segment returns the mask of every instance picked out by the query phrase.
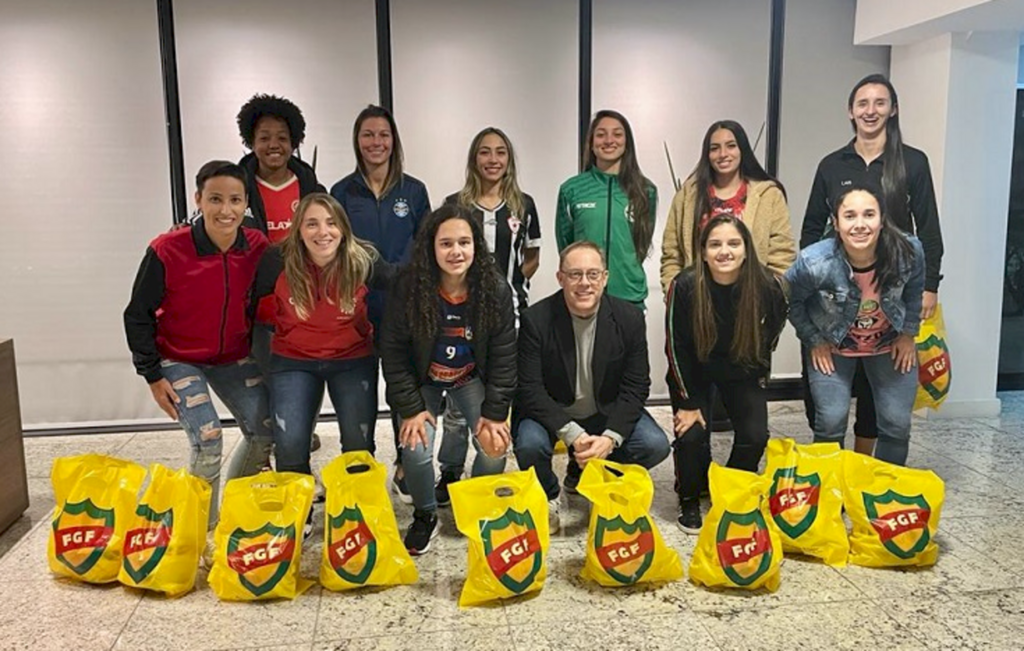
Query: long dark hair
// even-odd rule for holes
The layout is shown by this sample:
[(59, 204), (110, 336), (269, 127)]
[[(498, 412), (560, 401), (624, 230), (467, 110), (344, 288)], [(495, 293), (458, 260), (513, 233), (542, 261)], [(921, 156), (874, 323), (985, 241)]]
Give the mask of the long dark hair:
[(498, 295), (502, 285), (506, 282), (497, 269), (488, 248), (482, 227), (467, 209), (456, 204), (446, 204), (428, 215), (421, 224), (413, 245), (411, 261), (402, 272), (402, 282), (407, 283), (408, 293), (405, 314), (414, 335), (423, 340), (432, 340), (439, 332), (440, 302), (439, 292), (441, 277), (441, 271), (437, 263), (434, 244), (440, 225), (452, 219), (459, 219), (470, 225), (474, 247), (473, 261), (468, 271), (467, 323), (476, 331), (482, 332), (492, 329), (496, 324), (502, 310)]
[(583, 153), (583, 167), (585, 172), (596, 165), (596, 157), (593, 151), (593, 143), (594, 133), (598, 123), (605, 118), (612, 118), (622, 125), (626, 140), (625, 150), (620, 163), (618, 181), (628, 198), (628, 209), (632, 219), (630, 227), (637, 259), (641, 263), (646, 259), (651, 247), (654, 230), (653, 207), (649, 199), (648, 190), (654, 185), (641, 171), (636, 158), (634, 138), (630, 124), (622, 114), (616, 111), (606, 109), (597, 112), (589, 126)]
[(701, 362), (706, 362), (717, 341), (716, 317), (710, 291), (711, 272), (703, 255), (710, 235), (714, 229), (721, 225), (730, 224), (736, 228), (744, 242), (745, 258), (735, 285), (737, 293), (735, 323), (730, 350), (730, 359), (739, 365), (753, 368), (768, 363), (767, 352), (762, 345), (762, 330), (765, 313), (763, 302), (771, 290), (771, 284), (775, 281), (771, 274), (758, 260), (751, 234), (743, 221), (732, 215), (722, 214), (711, 219), (700, 233), (699, 242), (699, 259), (694, 266), (695, 278), (692, 320), (697, 356)]
[[(894, 87), (885, 75), (875, 73), (862, 78), (851, 90), (848, 100), (848, 110), (852, 112), (856, 94), (863, 86), (875, 84), (884, 86), (889, 93), (892, 109), (886, 123), (886, 141), (883, 152), (884, 161), (882, 176), (882, 189), (888, 216), (898, 224), (909, 224), (907, 200), (907, 184), (906, 169), (903, 154), (903, 143), (899, 121), (898, 96)], [(851, 125), (856, 135), (856, 122), (851, 118)]]
[(367, 171), (361, 155), (359, 144), (359, 133), (365, 120), (372, 118), (383, 118), (388, 122), (392, 136), (392, 149), (388, 162), (388, 172), (381, 194), (386, 195), (391, 188), (402, 181), (404, 157), (401, 141), (396, 122), (388, 110), (380, 106), (369, 105), (359, 113), (353, 125), (352, 141), (358, 169), (365, 179)]
[(854, 185), (843, 189), (837, 196), (834, 203), (833, 228), (837, 249), (845, 256), (845, 249), (839, 234), (837, 223), (840, 209), (846, 197), (853, 192), (864, 192), (872, 196), (878, 204), (881, 218), (881, 227), (876, 247), (875, 286), (881, 293), (898, 284), (903, 274), (912, 266), (915, 252), (906, 234), (888, 216), (883, 196), (878, 189), (865, 185)]
[[(710, 161), (711, 138), (718, 129), (725, 129), (732, 133), (736, 140), (741, 155), (739, 173), (743, 181), (770, 181), (776, 184), (785, 196), (785, 189), (778, 180), (767, 173), (759, 162), (751, 146), (747, 133), (738, 122), (731, 120), (721, 120), (713, 123), (706, 132), (702, 144), (701, 155), (691, 175), (696, 185), (696, 200), (694, 214), (694, 225), (699, 225), (704, 217), (710, 210), (710, 192), (715, 180), (715, 173)], [(695, 226), (694, 233), (695, 244), (699, 237)], [(698, 250), (698, 246), (694, 246), (694, 251)]]

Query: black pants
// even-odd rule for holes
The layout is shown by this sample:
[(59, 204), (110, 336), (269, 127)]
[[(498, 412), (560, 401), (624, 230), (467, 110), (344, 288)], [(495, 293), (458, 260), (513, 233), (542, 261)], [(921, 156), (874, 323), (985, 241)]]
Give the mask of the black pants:
[[(856, 406), (854, 432), (856, 436), (871, 439), (878, 439), (878, 433), (876, 412), (873, 393), (862, 363), (858, 361), (853, 381), (852, 395), (856, 400)], [(806, 348), (802, 344), (801, 349), (802, 368), (801, 379), (804, 396), (805, 411), (809, 427), (813, 430), (814, 426), (815, 408), (813, 398), (809, 385), (806, 363)]]
[[(720, 393), (725, 407), (733, 424), (734, 441), (727, 467), (756, 472), (768, 440), (767, 409), (767, 393), (759, 379), (751, 378), (737, 381), (714, 381), (714, 385)], [(707, 483), (707, 470), (710, 464), (710, 431), (698, 423), (673, 441), (673, 456), (676, 478), (676, 489), (681, 499), (697, 498), (701, 490)], [(705, 386), (704, 394), (709, 401), (699, 407), (709, 427), (711, 422), (710, 405), (710, 393)]]

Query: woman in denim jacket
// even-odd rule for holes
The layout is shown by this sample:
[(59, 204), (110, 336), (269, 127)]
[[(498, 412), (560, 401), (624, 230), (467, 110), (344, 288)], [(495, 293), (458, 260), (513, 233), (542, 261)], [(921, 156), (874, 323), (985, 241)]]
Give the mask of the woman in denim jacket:
[(807, 351), (809, 382), (815, 405), (814, 441), (842, 443), (846, 432), (853, 376), (859, 358), (863, 363), (876, 402), (879, 436), (875, 457), (904, 466), (907, 457), (912, 408), (917, 388), (915, 337), (919, 329), (925, 266), (923, 249), (918, 239), (899, 230), (884, 214), (879, 190), (853, 186), (845, 188), (833, 204), (837, 207), (832, 219), (835, 236), (805, 248), (785, 275), (791, 290), (789, 317)]

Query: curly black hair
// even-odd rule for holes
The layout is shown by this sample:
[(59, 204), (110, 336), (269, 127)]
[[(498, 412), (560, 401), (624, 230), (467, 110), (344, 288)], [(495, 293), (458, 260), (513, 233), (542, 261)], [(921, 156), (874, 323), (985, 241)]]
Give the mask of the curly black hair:
[(440, 225), (451, 219), (461, 219), (470, 225), (474, 246), (474, 258), (467, 274), (469, 288), (467, 304), (467, 322), (475, 331), (486, 332), (495, 327), (502, 312), (499, 292), (505, 280), (499, 272), (489, 251), (482, 227), (467, 209), (455, 204), (447, 204), (429, 214), (421, 224), (415, 240), (410, 263), (403, 271), (403, 280), (408, 288), (408, 301), (405, 307), (405, 315), (416, 338), (427, 340), (434, 339), (438, 334), (441, 309), (439, 295), (441, 272), (436, 259), (434, 244)]
[(301, 111), (295, 104), (286, 98), (263, 94), (256, 94), (242, 106), (237, 116), (237, 122), (239, 129), (239, 133), (246, 148), (252, 150), (255, 130), (260, 119), (268, 116), (282, 120), (288, 125), (292, 148), (297, 149), (304, 140), (306, 123)]

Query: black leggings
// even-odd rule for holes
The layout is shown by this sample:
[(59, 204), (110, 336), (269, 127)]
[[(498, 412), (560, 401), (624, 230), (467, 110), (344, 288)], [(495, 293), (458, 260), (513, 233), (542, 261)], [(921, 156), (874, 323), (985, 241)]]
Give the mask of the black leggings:
[[(856, 408), (854, 428), (854, 432), (857, 437), (872, 439), (878, 439), (877, 419), (873, 393), (862, 363), (858, 361), (852, 385), (852, 395), (856, 400)], [(814, 426), (815, 407), (808, 380), (806, 347), (802, 346), (801, 351), (802, 366), (801, 379), (804, 397), (805, 411), (809, 427), (813, 430)]]
[[(759, 379), (752, 378), (743, 380), (715, 382), (734, 429), (734, 441), (727, 467), (756, 472), (768, 440), (767, 409), (767, 394)], [(696, 499), (707, 484), (707, 472), (710, 462), (710, 431), (697, 423), (673, 441), (673, 456), (676, 479), (676, 489), (681, 499)], [(710, 428), (710, 392), (706, 386), (704, 393), (708, 400), (699, 407)]]

